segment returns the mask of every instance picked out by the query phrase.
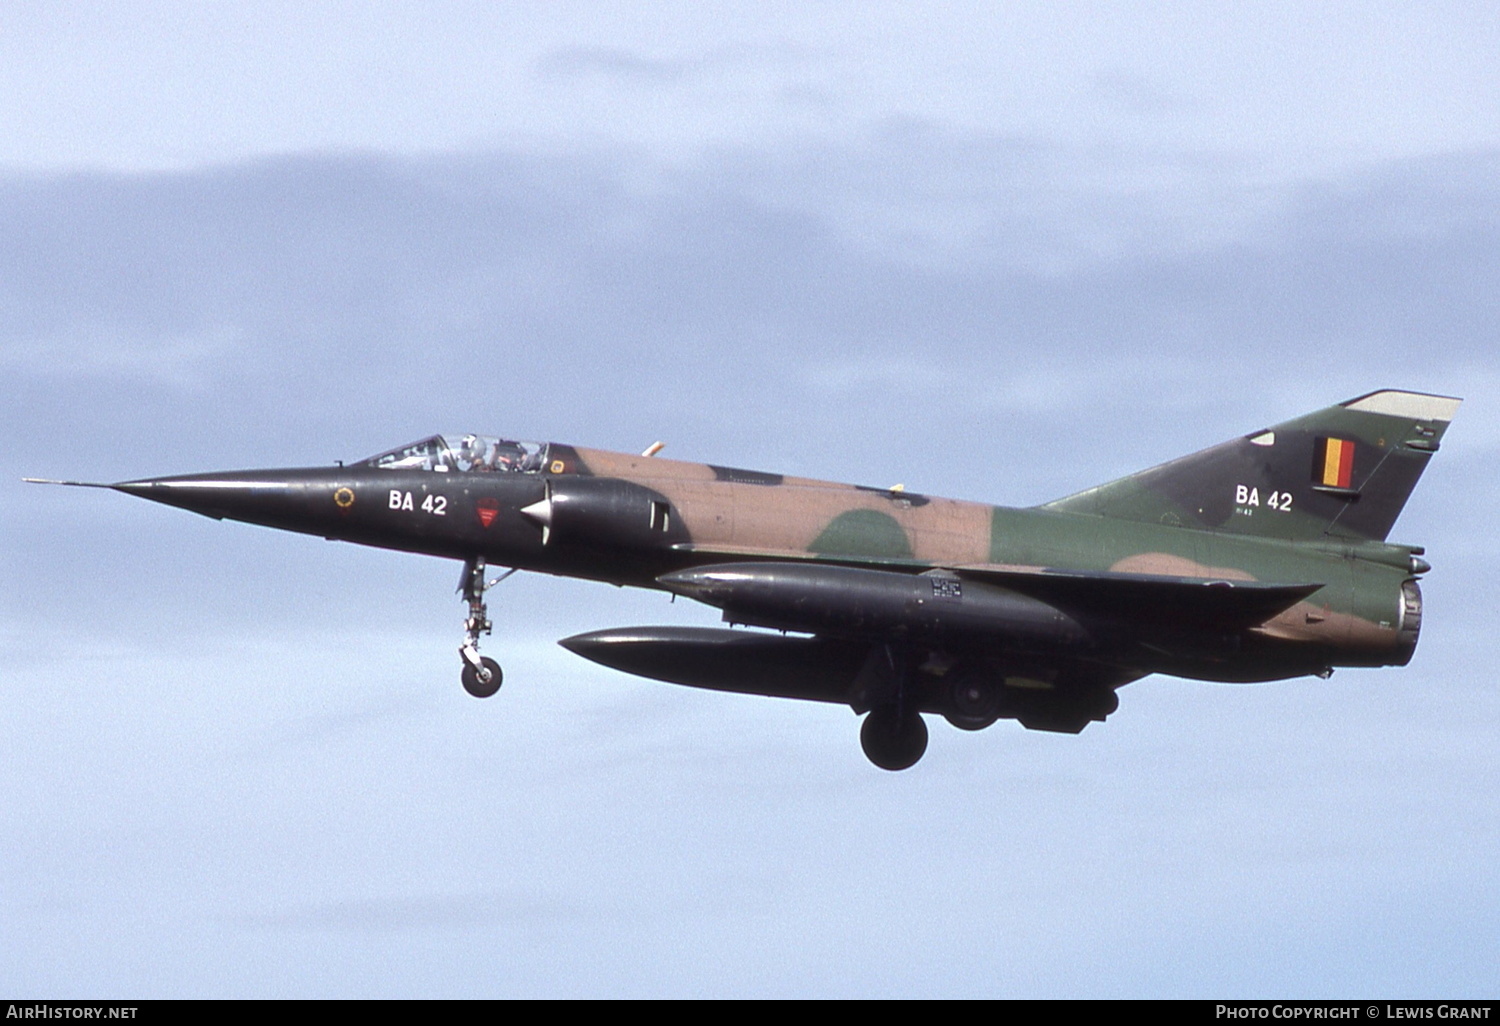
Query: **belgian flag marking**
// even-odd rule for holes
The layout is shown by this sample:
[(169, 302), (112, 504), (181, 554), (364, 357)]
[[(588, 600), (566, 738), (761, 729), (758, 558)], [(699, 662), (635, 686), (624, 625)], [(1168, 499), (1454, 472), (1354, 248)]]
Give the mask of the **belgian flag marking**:
[(1355, 449), (1355, 441), (1330, 437), (1321, 440), (1321, 458), (1316, 478), (1318, 484), (1343, 489), (1351, 488), (1352, 472)]

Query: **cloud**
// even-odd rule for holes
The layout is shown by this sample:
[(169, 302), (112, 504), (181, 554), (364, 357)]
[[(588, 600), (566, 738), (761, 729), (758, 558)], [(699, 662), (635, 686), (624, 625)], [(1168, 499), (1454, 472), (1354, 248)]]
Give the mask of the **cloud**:
[[(129, 448), (152, 416), (184, 427), (191, 466), (282, 451), (284, 459), (350, 457), (448, 426), (639, 447), (641, 435), (701, 438), (701, 458), (755, 465), (784, 452), (800, 464), (775, 470), (882, 480), (911, 476), (841, 444), (816, 465), (805, 439), (844, 436), (838, 422), (868, 423), (876, 451), (891, 451), (912, 429), (883, 415), (893, 398), (948, 417), (944, 430), (984, 431), (996, 417), (1018, 412), (1082, 444), (1155, 392), (1159, 409), (1221, 410), (1232, 431), (1390, 384), (1457, 393), (1469, 366), (1487, 361), (1500, 304), (1495, 153), (1475, 153), (1384, 165), (1327, 180), (1256, 189), (1236, 166), (1163, 166), (1014, 139), (957, 139), (917, 123), (870, 136), (859, 146), (820, 145), (771, 153), (725, 150), (696, 163), (643, 166), (612, 150), (546, 156), (497, 153), (401, 160), (359, 154), (282, 159), (173, 175), (28, 177), (0, 181), (0, 361), (10, 372), (1, 422), (17, 433), (77, 431)], [(1080, 488), (1111, 463), (1036, 488)], [(1145, 428), (1137, 460), (1165, 458)], [(244, 455), (222, 451), (224, 424)]]
[(1091, 85), (1094, 96), (1115, 113), (1139, 117), (1181, 116), (1192, 111), (1196, 105), (1190, 98), (1148, 77), (1123, 68), (1096, 73), (1092, 78)]
[(629, 82), (678, 82), (695, 66), (691, 62), (681, 59), (649, 58), (623, 49), (599, 46), (573, 46), (555, 50), (538, 59), (533, 66), (537, 74), (546, 77), (576, 78), (597, 75)]
[(772, 69), (783, 70), (804, 64), (810, 55), (802, 48), (791, 44), (770, 45), (732, 44), (696, 52), (689, 51), (673, 57), (650, 56), (622, 47), (598, 45), (578, 45), (557, 48), (535, 59), (532, 68), (535, 75), (542, 78), (579, 79), (600, 78), (627, 85), (651, 85), (676, 84)]

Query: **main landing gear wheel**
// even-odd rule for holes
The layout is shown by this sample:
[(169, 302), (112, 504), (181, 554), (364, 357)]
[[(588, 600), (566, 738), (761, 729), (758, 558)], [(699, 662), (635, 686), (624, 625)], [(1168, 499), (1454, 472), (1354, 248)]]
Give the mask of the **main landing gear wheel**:
[(961, 730), (972, 731), (982, 730), (992, 725), (998, 717), (998, 699), (993, 685), (974, 671), (968, 670), (960, 673), (954, 681), (950, 694), (950, 710), (944, 714), (949, 723)]
[(486, 589), (514, 573), (514, 568), (489, 583), (485, 579), (485, 560), (481, 557), (474, 557), (466, 562), (458, 591), (470, 608), (465, 624), (465, 640), (459, 651), (464, 663), (461, 676), (464, 688), (471, 695), (478, 698), (489, 698), (500, 689), (503, 677), (499, 664), (493, 659), (479, 654), (478, 647), (480, 635), (491, 633), (492, 623), (488, 618), (484, 595)]
[(925, 752), (928, 742), (928, 729), (919, 713), (909, 712), (903, 715), (891, 706), (873, 709), (866, 717), (860, 732), (862, 747), (867, 757), (877, 767), (891, 771), (905, 770), (918, 762)]
[(489, 657), (480, 657), (481, 668), (477, 670), (467, 662), (462, 669), (462, 685), (468, 693), (477, 698), (485, 698), (493, 696), (501, 687), (503, 680), (503, 673), (497, 662)]

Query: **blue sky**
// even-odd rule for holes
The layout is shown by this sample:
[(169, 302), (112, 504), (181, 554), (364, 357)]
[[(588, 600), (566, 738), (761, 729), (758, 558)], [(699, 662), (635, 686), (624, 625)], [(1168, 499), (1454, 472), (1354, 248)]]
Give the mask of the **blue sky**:
[[(828, 995), (1455, 996), (1492, 994), (1500, 924), (1493, 624), (1500, 262), (1500, 16), (1484, 5), (1277, 4), (1228, 15), (1220, 5), (815, 5), (440, 5), (434, 7), (12, 5), (1, 16), (0, 195), (0, 480), (1, 641), (0, 990), (39, 995)], [(973, 736), (936, 724), (927, 758), (904, 775), (868, 767), (849, 711), (692, 691), (616, 675), (557, 649), (554, 639), (610, 625), (714, 622), (713, 611), (639, 592), (520, 574), (492, 594), (506, 688), (481, 704), (458, 688), (456, 565), (211, 521), (117, 495), (22, 487), (21, 475), (97, 479), (357, 458), (436, 430), (468, 430), (636, 450), (661, 437), (669, 455), (1012, 504), (1036, 503), (1381, 386), (1463, 395), (1468, 400), (1392, 537), (1429, 547), (1425, 633), (1412, 666), (1247, 688), (1149, 678), (1123, 690), (1120, 712), (1073, 738), (1000, 725)]]

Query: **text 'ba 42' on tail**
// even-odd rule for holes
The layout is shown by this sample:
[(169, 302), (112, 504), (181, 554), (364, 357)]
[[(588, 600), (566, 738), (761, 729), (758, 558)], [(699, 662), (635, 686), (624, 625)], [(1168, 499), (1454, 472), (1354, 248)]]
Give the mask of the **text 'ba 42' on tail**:
[(98, 485), (215, 517), (463, 561), (461, 592), (468, 608), (461, 674), (467, 691), (483, 698), (500, 688), (501, 668), (478, 649), (491, 627), (485, 601), (489, 566), (499, 566), (668, 591), (717, 608), (731, 628), (636, 627), (602, 630), (564, 639), (562, 646), (603, 666), (667, 682), (714, 690), (846, 704), (865, 717), (859, 734), (868, 759), (887, 770), (911, 767), (927, 749), (926, 713), (974, 731), (1007, 717), (1033, 729), (1075, 733), (1118, 708), (1118, 688), (1153, 672), (1209, 681), (1251, 682), (1407, 663), (1417, 643), (1423, 609), (1417, 578), (1429, 569), (1421, 548), (1385, 540), (1461, 401), (1441, 396), (1385, 389), (1037, 507), (1018, 509), (708, 465), (635, 455), (474, 435), (435, 436), (347, 466), (206, 473)]

